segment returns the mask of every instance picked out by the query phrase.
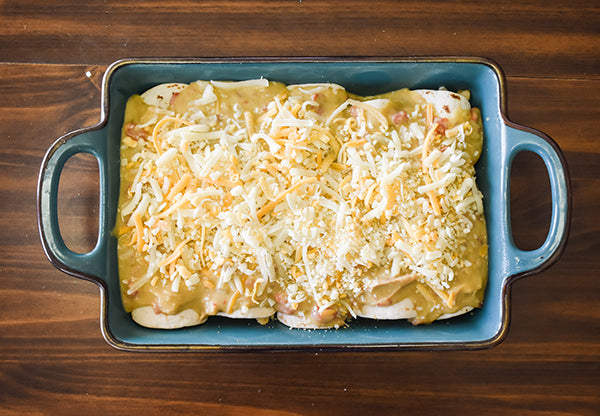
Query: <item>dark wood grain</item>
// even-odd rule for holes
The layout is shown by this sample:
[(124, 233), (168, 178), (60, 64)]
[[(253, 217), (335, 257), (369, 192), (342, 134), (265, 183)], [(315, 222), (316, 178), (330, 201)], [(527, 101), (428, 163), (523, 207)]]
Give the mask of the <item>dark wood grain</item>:
[(594, 46), (600, 22), (598, 3), (593, 1), (546, 1), (542, 3), (503, 1), (486, 2), (466, 1), (363, 1), (359, 0), (329, 1), (200, 1), (180, 0), (175, 2), (141, 1), (82, 2), (74, 0), (46, 3), (35, 0), (3, 0), (0, 21), (0, 56), (9, 61), (63, 63), (109, 63), (121, 57), (136, 56), (279, 56), (378, 55), (385, 56), (430, 55), (481, 55), (496, 59), (510, 75), (535, 74), (539, 76), (599, 77), (598, 50)]
[[(3, 1), (0, 5), (0, 56), (4, 62), (0, 68), (0, 414), (14, 415), (97, 414), (128, 414), (313, 415), (328, 414), (597, 415), (600, 404), (600, 228), (600, 144), (597, 133), (600, 102), (598, 8), (592, 3), (503, 4), (392, 2), (202, 2), (200, 6), (185, 2), (101, 2), (90, 4)], [(39, 167), (45, 151), (56, 138), (69, 131), (98, 122), (100, 115), (99, 83), (106, 64), (118, 57), (140, 55), (353, 55), (452, 54), (486, 55), (502, 64), (507, 73), (509, 119), (543, 131), (555, 139), (565, 153), (572, 177), (573, 215), (569, 245), (560, 260), (547, 271), (515, 282), (512, 288), (512, 322), (505, 342), (488, 351), (400, 352), (180, 353), (124, 353), (109, 347), (101, 337), (99, 325), (99, 291), (94, 284), (69, 277), (53, 268), (43, 254), (36, 228), (35, 191)], [(515, 239), (522, 248), (536, 248), (545, 237), (550, 215), (547, 174), (539, 159), (522, 154), (513, 165), (511, 200)], [(85, 251), (95, 242), (98, 170), (93, 159), (81, 156), (71, 159), (61, 183), (61, 230), (71, 245)]]

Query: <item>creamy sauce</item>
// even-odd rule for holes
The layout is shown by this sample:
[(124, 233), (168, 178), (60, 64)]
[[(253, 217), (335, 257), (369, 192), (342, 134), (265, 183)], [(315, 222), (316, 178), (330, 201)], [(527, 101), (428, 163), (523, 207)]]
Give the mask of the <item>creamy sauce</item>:
[[(121, 146), (121, 188), (116, 228), (122, 299), (127, 312), (150, 304), (156, 312), (172, 315), (191, 308), (203, 317), (263, 307), (301, 318), (317, 327), (341, 326), (365, 305), (388, 306), (409, 298), (417, 311), (412, 323), (426, 323), (464, 308), (481, 306), (487, 277), (487, 241), (484, 215), (477, 207), (476, 186), (464, 180), (474, 180), (473, 165), (481, 152), (483, 133), (478, 110), (456, 109), (449, 118), (427, 120), (428, 105), (420, 94), (404, 89), (373, 97), (357, 97), (336, 86), (291, 86), (270, 82), (267, 87), (219, 88), (199, 80), (175, 95), (166, 110), (146, 104), (139, 95), (131, 97), (127, 103)], [(317, 276), (328, 260), (345, 241), (334, 241), (335, 235), (327, 236), (327, 246), (309, 246), (303, 253), (293, 238), (282, 233), (278, 251), (261, 260), (252, 244), (274, 245), (275, 236), (262, 233), (261, 224), (276, 224), (279, 217), (283, 228), (293, 228), (292, 210), (305, 195), (330, 192), (334, 185), (358, 196), (343, 201), (357, 231), (379, 253), (395, 254), (399, 265), (395, 270), (389, 257), (365, 262), (356, 252), (346, 255), (361, 263), (351, 271), (338, 270), (321, 277), (318, 290), (309, 276)], [(445, 172), (434, 160), (427, 174), (420, 164), (437, 149), (442, 154), (447, 148), (458, 125), (463, 136), (454, 157), (465, 177), (450, 178), (445, 191), (406, 202), (418, 215), (401, 211), (390, 201), (384, 214), (369, 218), (384, 197), (400, 199), (411, 181), (426, 187)], [(376, 184), (376, 173), (360, 173), (364, 178), (354, 179), (350, 157), (373, 160), (391, 148), (392, 131), (400, 132), (407, 166), (423, 178)], [(235, 169), (245, 150), (264, 174), (260, 187), (262, 198), (252, 214), (243, 173)], [(311, 120), (325, 131), (319, 141), (301, 138), (304, 125), (273, 127), (275, 112), (291, 111), (298, 120)], [(406, 253), (406, 245), (416, 247), (410, 253), (433, 257), (443, 255), (438, 241), (441, 233), (456, 246), (446, 260), (419, 260)], [(190, 156), (191, 150), (207, 159), (220, 146), (227, 155), (201, 176), (200, 157)], [(444, 276), (439, 286), (427, 274), (429, 264), (447, 265), (454, 277)], [(469, 188), (451, 203), (465, 206), (460, 211), (444, 203), (450, 187)], [(313, 202), (312, 211), (329, 211), (328, 223), (321, 224), (324, 236), (336, 221), (336, 213)], [(247, 225), (223, 227), (236, 206)], [(185, 136), (169, 136), (169, 131), (190, 125), (203, 126)], [(378, 224), (376, 229), (398, 230), (385, 235), (369, 235), (369, 224)], [(305, 182), (286, 194), (284, 190), (299, 184), (292, 178), (297, 170)], [(237, 137), (233, 144), (209, 132), (220, 132)], [(434, 121), (438, 127), (427, 146), (424, 142)], [(446, 229), (435, 221), (450, 212)], [(360, 190), (356, 184), (373, 182), (371, 191)], [(245, 232), (253, 235), (249, 244), (239, 236)], [(235, 261), (222, 255), (229, 250), (236, 252)], [(450, 229), (453, 216), (460, 219), (460, 226)], [(268, 133), (266, 139), (251, 135), (259, 131)], [(422, 135), (405, 133), (411, 129), (420, 129)], [(340, 178), (347, 183), (334, 184), (330, 178)], [(178, 210), (186, 211), (187, 218), (178, 217)], [(319, 292), (319, 297), (310, 292), (311, 285)], [(200, 197), (197, 190), (206, 190), (206, 197)], [(179, 208), (169, 212), (169, 206), (179, 204)], [(170, 164), (162, 164), (166, 157), (172, 157)], [(276, 276), (267, 277), (270, 266)], [(435, 201), (442, 202), (436, 214)], [(220, 168), (221, 175), (209, 176)], [(324, 172), (318, 168), (329, 164)]]

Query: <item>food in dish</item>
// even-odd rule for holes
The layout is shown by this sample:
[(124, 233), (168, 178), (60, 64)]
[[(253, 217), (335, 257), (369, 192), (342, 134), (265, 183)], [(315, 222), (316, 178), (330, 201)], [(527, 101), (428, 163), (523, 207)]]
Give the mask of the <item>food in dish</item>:
[(162, 84), (128, 100), (122, 134), (121, 155), (121, 188), (115, 233), (118, 238), (119, 273), (124, 307), (140, 325), (157, 328), (176, 328), (201, 324), (211, 315), (258, 319), (262, 324), (273, 318), (294, 328), (336, 328), (346, 325), (351, 318), (408, 319), (417, 324), (461, 314), (481, 305), (487, 277), (487, 240), (482, 198), (476, 184), (474, 165), (481, 152), (483, 134), (479, 111), (469, 105), (469, 91), (423, 90), (399, 90), (371, 97), (357, 97), (336, 84), (287, 85), (262, 79), (237, 82), (199, 81), (188, 84)]

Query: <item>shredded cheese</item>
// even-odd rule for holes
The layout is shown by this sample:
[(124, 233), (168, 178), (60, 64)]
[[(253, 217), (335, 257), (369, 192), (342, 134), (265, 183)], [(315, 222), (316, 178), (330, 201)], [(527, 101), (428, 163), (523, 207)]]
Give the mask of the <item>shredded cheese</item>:
[(271, 201), (262, 207), (256, 214), (259, 219), (261, 218), (283, 201), (287, 194), (296, 190), (303, 185), (317, 181), (317, 178), (306, 178), (298, 181), (292, 186), (286, 190), (280, 193), (275, 199), (276, 200)]
[(183, 247), (192, 239), (188, 238), (180, 243), (178, 245), (171, 254), (167, 257), (161, 262), (159, 263), (159, 267), (163, 267), (171, 264), (174, 262), (181, 256)]
[(152, 133), (152, 137), (155, 148), (158, 154), (161, 155), (163, 154), (161, 143), (160, 145), (158, 134), (161, 128), (166, 124), (170, 122), (174, 122), (188, 125), (192, 125), (193, 123), (183, 119), (175, 117), (165, 117), (157, 123), (153, 129)]
[[(135, 244), (133, 248), (148, 266), (146, 275), (129, 281), (126, 292), (131, 295), (149, 282), (175, 293), (202, 289), (228, 294), (218, 308), (231, 315), (236, 308), (271, 307), (279, 302), (273, 295), (283, 290), (290, 313), (309, 315), (312, 306), (320, 317), (360, 315), (362, 293), (390, 283), (377, 276), (380, 269), (389, 271), (387, 276), (409, 276), (421, 297), (433, 304), (454, 308), (459, 289), (452, 289), (454, 276), (471, 264), (461, 259), (465, 242), (483, 211), (482, 196), (474, 182), (473, 156), (468, 154), (467, 139), (477, 130), (467, 121), (441, 128), (433, 105), (417, 101), (405, 109), (401, 124), (395, 124), (394, 113), (402, 102), (387, 97), (368, 99), (348, 95), (340, 86), (329, 84), (307, 84), (278, 89), (266, 79), (235, 82), (216, 81), (196, 83), (200, 95), (190, 98), (184, 114), (154, 112), (152, 120), (141, 119), (153, 140), (134, 143), (124, 135), (122, 172), (126, 173), (128, 187), (120, 204), (119, 241)], [(233, 94), (245, 99), (232, 105), (225, 98)], [(252, 108), (243, 102), (258, 100), (262, 104)]]

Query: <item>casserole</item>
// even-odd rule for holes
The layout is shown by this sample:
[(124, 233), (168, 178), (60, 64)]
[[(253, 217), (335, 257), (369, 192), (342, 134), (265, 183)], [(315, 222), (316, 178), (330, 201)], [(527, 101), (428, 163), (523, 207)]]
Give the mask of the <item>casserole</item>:
[[(285, 349), (303, 347), (330, 348), (391, 348), (470, 349), (494, 346), (502, 340), (508, 328), (510, 283), (515, 279), (544, 269), (556, 260), (565, 247), (569, 228), (570, 198), (567, 165), (558, 146), (544, 134), (509, 122), (505, 116), (505, 85), (501, 70), (491, 61), (474, 58), (259, 59), (231, 60), (122, 60), (111, 65), (104, 76), (102, 93), (103, 99), (101, 122), (95, 126), (69, 133), (57, 140), (47, 153), (41, 168), (38, 187), (38, 224), (44, 249), (52, 264), (66, 273), (96, 282), (100, 286), (102, 307), (101, 328), (105, 339), (113, 346), (123, 349)], [(115, 239), (111, 232), (114, 226), (119, 192), (120, 134), (126, 100), (133, 94), (138, 94), (157, 84), (168, 82), (188, 83), (197, 79), (244, 80), (262, 77), (286, 83), (336, 82), (355, 94), (372, 95), (401, 88), (419, 88), (436, 89), (442, 86), (452, 90), (471, 90), (473, 105), (481, 110), (485, 136), (483, 150), (477, 166), (478, 185), (484, 196), (489, 248), (488, 282), (483, 306), (480, 310), (446, 321), (415, 327), (406, 322), (358, 321), (349, 328), (319, 331), (291, 330), (273, 321), (264, 327), (243, 321), (216, 319), (198, 327), (165, 331), (140, 327), (133, 322), (121, 305)], [(87, 152), (97, 157), (100, 174), (100, 220), (98, 242), (90, 253), (78, 254), (67, 249), (59, 233), (56, 204), (60, 171), (69, 157), (79, 152)], [(510, 165), (515, 155), (522, 151), (534, 151), (544, 160), (549, 174), (552, 196), (552, 216), (548, 236), (540, 248), (527, 252), (519, 250), (512, 241), (509, 212), (509, 191)]]
[(285, 85), (262, 78), (237, 82), (199, 81), (189, 84), (161, 84), (127, 100), (121, 144), (121, 188), (115, 233), (118, 238), (119, 277), (123, 304), (138, 324), (154, 328), (174, 328), (201, 324), (214, 314), (234, 318), (255, 318), (264, 323), (274, 318), (291, 327), (310, 329), (337, 328), (351, 324), (351, 318), (410, 319), (415, 325), (466, 312), (481, 305), (487, 273), (487, 249), (482, 197), (474, 181), (474, 165), (483, 145), (482, 125), (478, 110), (470, 107), (467, 97), (445, 90), (399, 90), (371, 97), (351, 96), (342, 86), (330, 83)]

